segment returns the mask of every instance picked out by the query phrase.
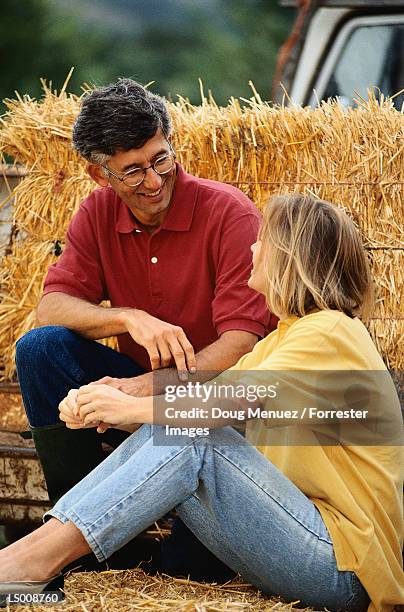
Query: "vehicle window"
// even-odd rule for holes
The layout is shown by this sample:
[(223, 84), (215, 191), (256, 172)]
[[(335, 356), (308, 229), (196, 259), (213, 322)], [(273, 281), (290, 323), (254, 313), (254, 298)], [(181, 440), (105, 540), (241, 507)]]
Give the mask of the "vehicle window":
[[(348, 37), (335, 63), (321, 98), (325, 99), (338, 96), (343, 104), (347, 106), (354, 105), (355, 92), (367, 99), (367, 89), (371, 86), (377, 86), (384, 95), (392, 95), (404, 88), (404, 24), (386, 24), (385, 25), (361, 26), (353, 30)], [(404, 93), (395, 98), (395, 107), (400, 108), (404, 101)]]

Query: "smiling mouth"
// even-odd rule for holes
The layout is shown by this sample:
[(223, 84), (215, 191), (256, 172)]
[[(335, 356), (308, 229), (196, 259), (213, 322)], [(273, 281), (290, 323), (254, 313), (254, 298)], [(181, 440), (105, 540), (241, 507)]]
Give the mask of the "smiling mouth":
[(159, 195), (160, 195), (162, 188), (160, 188), (160, 189), (152, 193), (142, 193), (141, 195), (145, 197), (155, 197)]

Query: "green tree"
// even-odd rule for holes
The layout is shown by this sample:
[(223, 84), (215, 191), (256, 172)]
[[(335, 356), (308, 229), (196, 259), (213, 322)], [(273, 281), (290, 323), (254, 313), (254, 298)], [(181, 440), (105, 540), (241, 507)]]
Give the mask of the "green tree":
[[(211, 0), (205, 3), (194, 3), (183, 0), (97, 0), (66, 3), (60, 0), (3, 0), (0, 45), (3, 61), (0, 67), (0, 97), (14, 97), (14, 90), (36, 96), (41, 95), (40, 77), (52, 80), (54, 88), (60, 88), (72, 65), (76, 67), (68, 89), (79, 93), (82, 82), (100, 84), (110, 82), (121, 76), (130, 76), (142, 82), (157, 81), (153, 90), (175, 99), (177, 94), (189, 97), (193, 103), (200, 103), (198, 78), (202, 78), (206, 92), (211, 90), (218, 104), (226, 104), (230, 96), (251, 97), (251, 91), (247, 83), (251, 79), (264, 98), (269, 98), (277, 50), (289, 31), (293, 14), (277, 6), (277, 2), (264, 0)], [(112, 20), (111, 13), (120, 18)]]
[[(54, 87), (60, 88), (71, 67), (75, 65), (76, 69), (69, 88), (79, 91), (79, 85), (93, 73), (94, 80), (103, 81), (106, 73), (102, 68), (102, 52), (106, 48), (105, 37), (94, 31), (87, 31), (79, 26), (78, 20), (72, 15), (63, 12), (46, 0), (26, 0), (22, 3), (18, 0), (2, 0), (2, 16), (0, 28), (0, 52), (3, 59), (0, 66), (0, 98), (14, 97), (14, 90), (36, 96), (41, 94), (40, 77), (52, 81)], [(93, 62), (95, 57), (100, 57), (101, 61)]]

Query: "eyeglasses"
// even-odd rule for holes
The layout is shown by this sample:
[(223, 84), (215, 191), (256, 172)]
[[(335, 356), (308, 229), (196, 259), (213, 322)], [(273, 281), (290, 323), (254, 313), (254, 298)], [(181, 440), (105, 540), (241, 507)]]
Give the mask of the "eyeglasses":
[(146, 175), (147, 169), (148, 171), (151, 167), (155, 173), (159, 175), (164, 175), (169, 173), (175, 166), (175, 154), (172, 149), (171, 152), (164, 155), (155, 160), (152, 164), (144, 168), (135, 168), (128, 171), (120, 176), (111, 171), (107, 166), (102, 166), (109, 175), (122, 182), (129, 187), (136, 187), (142, 183)]

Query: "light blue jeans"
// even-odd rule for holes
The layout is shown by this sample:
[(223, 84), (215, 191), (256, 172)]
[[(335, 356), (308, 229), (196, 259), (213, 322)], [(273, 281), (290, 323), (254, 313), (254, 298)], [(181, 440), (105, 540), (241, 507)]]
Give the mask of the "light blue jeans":
[(128, 438), (97, 467), (58, 501), (54, 507), (44, 515), (44, 521), (52, 515), (64, 523), (71, 520), (82, 533), (98, 560), (104, 560), (146, 528), (174, 508), (187, 526), (218, 558), (265, 593), (282, 597), (287, 601), (300, 600), (303, 605), (318, 608), (326, 607), (330, 610), (365, 611), (370, 600), (354, 572), (337, 570), (332, 542), (319, 512), (308, 498), (253, 446), (231, 427), (212, 430), (210, 436), (191, 438), (186, 445), (158, 446), (152, 442), (155, 427), (144, 425)]

